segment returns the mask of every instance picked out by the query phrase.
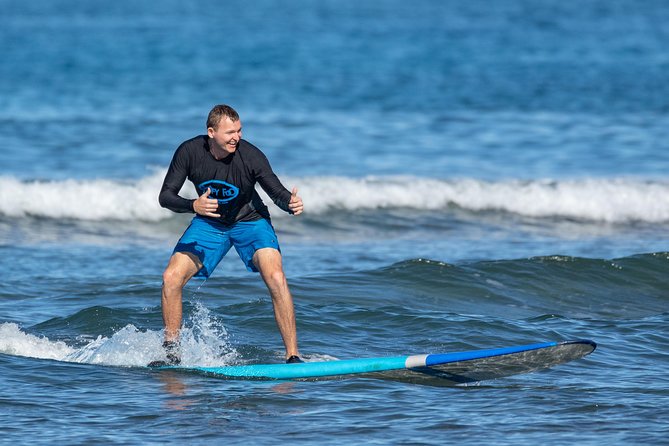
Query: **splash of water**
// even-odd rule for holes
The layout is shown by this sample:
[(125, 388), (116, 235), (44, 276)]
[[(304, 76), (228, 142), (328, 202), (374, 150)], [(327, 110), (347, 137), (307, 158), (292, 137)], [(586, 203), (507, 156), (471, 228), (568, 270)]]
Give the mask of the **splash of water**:
[[(0, 353), (20, 356), (69, 362), (127, 367), (144, 366), (154, 360), (164, 359), (164, 352), (162, 348), (162, 332), (150, 330), (143, 331), (130, 324), (122, 328), (109, 337), (100, 336), (80, 347), (73, 347), (62, 341), (53, 341), (45, 337), (27, 333), (14, 323), (2, 323), (0, 327)], [(240, 362), (240, 355), (230, 343), (228, 334), (222, 322), (213, 316), (207, 308), (198, 303), (190, 319), (181, 331), (182, 364), (188, 366), (223, 366)]]

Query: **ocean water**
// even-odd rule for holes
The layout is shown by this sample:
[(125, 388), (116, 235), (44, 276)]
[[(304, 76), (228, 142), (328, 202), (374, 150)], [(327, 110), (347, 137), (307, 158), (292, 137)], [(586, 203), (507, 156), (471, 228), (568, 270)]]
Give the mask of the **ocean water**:
[[(0, 430), (4, 442), (20, 444), (274, 444), (282, 440), (300, 444), (668, 444), (669, 432), (669, 285), (669, 4), (658, 0), (521, 1), (347, 0), (111, 2), (48, 1), (18, 2), (0, 0)], [(246, 139), (263, 149), (287, 188), (297, 186), (307, 208), (296, 218), (271, 207), (296, 307), (301, 352), (310, 360), (446, 352), (580, 338), (595, 340), (599, 348), (587, 358), (547, 370), (463, 387), (434, 387), (365, 378), (318, 382), (245, 382), (188, 374), (155, 372), (141, 367), (161, 354), (160, 278), (173, 246), (191, 217), (160, 209), (156, 198), (168, 164), (179, 142), (203, 132), (207, 111), (216, 103), (231, 103), (241, 114)], [(281, 361), (283, 354), (266, 288), (231, 252), (210, 279), (190, 282), (184, 295), (184, 362), (195, 366)]]

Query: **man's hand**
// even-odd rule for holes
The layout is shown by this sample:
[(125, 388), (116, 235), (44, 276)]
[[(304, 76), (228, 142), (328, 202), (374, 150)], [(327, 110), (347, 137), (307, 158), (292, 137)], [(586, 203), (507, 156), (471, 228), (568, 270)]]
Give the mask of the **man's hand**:
[(289, 202), (288, 207), (293, 214), (294, 215), (300, 215), (303, 211), (303, 203), (301, 198), (297, 194), (298, 191), (296, 187), (293, 187), (291, 194), (291, 197)]
[(218, 218), (220, 214), (215, 213), (218, 208), (218, 200), (208, 198), (211, 191), (209, 187), (198, 199), (193, 202), (193, 208), (196, 213), (203, 216)]

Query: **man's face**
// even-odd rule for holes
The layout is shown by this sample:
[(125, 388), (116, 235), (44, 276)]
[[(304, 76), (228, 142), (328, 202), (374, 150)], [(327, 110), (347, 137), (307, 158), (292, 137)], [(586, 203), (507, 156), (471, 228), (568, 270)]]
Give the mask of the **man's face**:
[(242, 137), (242, 127), (241, 120), (235, 121), (234, 122), (227, 117), (223, 117), (220, 121), (216, 129), (209, 127), (208, 130), (208, 136), (214, 141), (217, 146), (226, 152), (231, 153), (235, 152), (236, 149), (239, 142)]

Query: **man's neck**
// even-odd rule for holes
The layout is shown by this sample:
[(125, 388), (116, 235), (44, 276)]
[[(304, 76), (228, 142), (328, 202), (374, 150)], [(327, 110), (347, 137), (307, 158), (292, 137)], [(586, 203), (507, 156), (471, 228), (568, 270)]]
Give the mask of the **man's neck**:
[(221, 160), (229, 156), (231, 153), (219, 146), (210, 138), (209, 137), (208, 143), (210, 151), (213, 157), (217, 160)]

